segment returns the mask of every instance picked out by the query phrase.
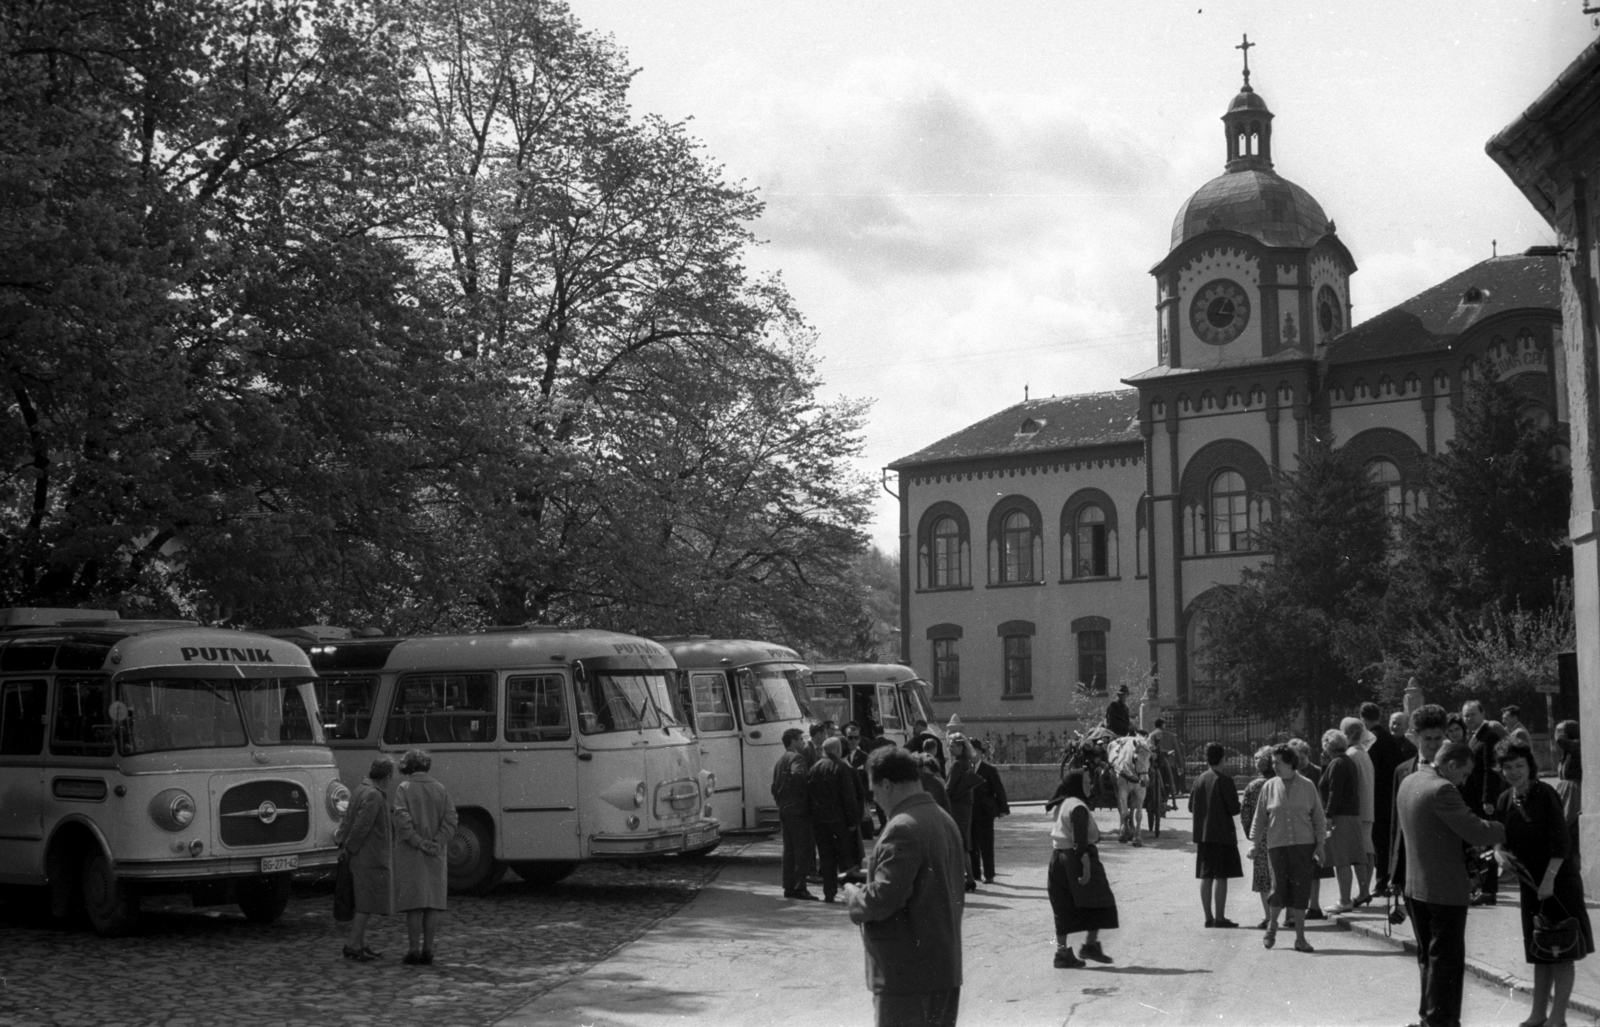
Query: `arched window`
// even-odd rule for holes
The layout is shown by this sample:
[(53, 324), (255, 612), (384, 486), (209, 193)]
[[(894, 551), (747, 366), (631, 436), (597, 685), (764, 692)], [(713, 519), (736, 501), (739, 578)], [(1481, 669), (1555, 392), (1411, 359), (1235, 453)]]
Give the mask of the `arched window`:
[(1102, 577), (1110, 574), (1108, 563), (1108, 527), (1105, 511), (1097, 504), (1090, 503), (1083, 506), (1078, 512), (1075, 545), (1075, 577)]
[(1225, 469), (1213, 476), (1209, 489), (1209, 551), (1214, 553), (1244, 551), (1250, 548), (1249, 535), (1250, 529), (1249, 498), (1243, 477), (1235, 470)]
[(933, 504), (922, 515), (918, 530), (917, 571), (917, 588), (924, 589), (966, 588), (971, 586), (970, 531), (965, 513), (956, 504), (946, 501)]
[(1001, 538), (1002, 552), (1002, 579), (1006, 581), (1027, 581), (1034, 580), (1032, 533), (1030, 520), (1025, 512), (1018, 510), (1008, 514), (1003, 521)]
[(938, 588), (961, 584), (961, 535), (958, 524), (953, 517), (945, 516), (935, 520), (932, 531), (932, 561), (930, 586)]
[(1392, 461), (1381, 457), (1368, 462), (1366, 466), (1369, 476), (1374, 483), (1384, 490), (1386, 507), (1389, 516), (1398, 522), (1407, 512), (1400, 468)]
[(1061, 558), (1063, 579), (1072, 580), (1113, 577), (1119, 576), (1117, 511), (1109, 495), (1097, 488), (1083, 488), (1072, 494), (1062, 509), (1061, 522)]
[(1040, 514), (1036, 505), (1025, 496), (1017, 495), (1003, 498), (991, 511), (988, 529), (989, 555), (989, 584), (1037, 583), (1043, 581), (1043, 552)]

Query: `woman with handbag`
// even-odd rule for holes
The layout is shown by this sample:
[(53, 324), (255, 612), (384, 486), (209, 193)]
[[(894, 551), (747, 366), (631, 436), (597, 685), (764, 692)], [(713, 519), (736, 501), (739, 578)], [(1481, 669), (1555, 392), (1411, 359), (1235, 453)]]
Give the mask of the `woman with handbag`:
[[(1088, 959), (1109, 964), (1113, 960), (1103, 952), (1098, 932), (1119, 927), (1116, 903), (1097, 851), (1099, 832), (1089, 808), (1083, 773), (1070, 770), (1059, 788), (1063, 796), (1051, 831), (1052, 855), (1047, 877), (1048, 895), (1053, 909), (1057, 947), (1053, 965), (1057, 968), (1082, 968)], [(1069, 934), (1086, 931), (1086, 939), (1075, 956), (1067, 940)]]
[(392, 880), (392, 838), (389, 802), (384, 789), (392, 774), (393, 762), (381, 756), (371, 764), (367, 778), (359, 784), (351, 798), (349, 807), (335, 834), (335, 841), (341, 846), (339, 875), (349, 874), (350, 934), (343, 951), (345, 958), (360, 962), (369, 962), (380, 955), (365, 944), (365, 932), (370, 914), (389, 915), (394, 911)]
[(1521, 917), (1526, 961), (1534, 966), (1532, 1010), (1522, 1027), (1554, 1027), (1565, 1024), (1566, 1007), (1575, 979), (1574, 961), (1594, 951), (1593, 933), (1584, 902), (1583, 884), (1570, 855), (1570, 840), (1561, 802), (1554, 789), (1536, 779), (1536, 764), (1530, 747), (1514, 738), (1506, 738), (1496, 746), (1497, 768), (1508, 787), (1496, 802), (1496, 816), (1506, 827), (1506, 843), (1496, 851), (1503, 866), (1517, 874), (1521, 890)]

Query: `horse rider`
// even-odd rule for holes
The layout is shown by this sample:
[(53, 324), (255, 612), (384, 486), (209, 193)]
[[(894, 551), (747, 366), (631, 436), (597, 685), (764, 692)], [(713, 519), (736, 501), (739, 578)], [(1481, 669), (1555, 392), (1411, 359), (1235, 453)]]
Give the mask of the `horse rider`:
[(1133, 732), (1130, 716), (1126, 701), (1129, 690), (1125, 683), (1119, 687), (1116, 697), (1107, 705), (1105, 713), (1105, 726), (1119, 737), (1125, 737)]

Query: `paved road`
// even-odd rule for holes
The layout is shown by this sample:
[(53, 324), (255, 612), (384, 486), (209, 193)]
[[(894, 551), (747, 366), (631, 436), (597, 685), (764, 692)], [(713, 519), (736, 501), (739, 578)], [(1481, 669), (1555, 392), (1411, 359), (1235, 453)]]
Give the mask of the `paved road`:
[(375, 919), (368, 944), (386, 954), (382, 961), (362, 965), (340, 958), (343, 932), (331, 919), (331, 898), (326, 892), (299, 891), (281, 921), (267, 926), (250, 925), (235, 909), (194, 910), (184, 898), (152, 904), (135, 936), (110, 940), (36, 920), (14, 902), (0, 905), (0, 1027), (135, 1025), (174, 1027), (355, 1024), (430, 1027), (488, 1024), (593, 965), (687, 903), (715, 871), (715, 864), (665, 860), (640, 867), (607, 864), (589, 865), (555, 888), (537, 892), (512, 876), (486, 898), (454, 898), (442, 921), (433, 968), (409, 968), (398, 962), (406, 947), (403, 917)]
[[(1105, 861), (1119, 900), (1123, 929), (1103, 936), (1116, 964), (1090, 970), (1058, 971), (1051, 967), (1054, 944), (1044, 877), (1049, 822), (1035, 806), (999, 822), (1000, 881), (968, 900), (965, 922), (966, 975), (961, 1022), (966, 1025), (1320, 1024), (1393, 1025), (1415, 1020), (1415, 961), (1384, 944), (1329, 926), (1309, 931), (1316, 954), (1297, 954), (1286, 943), (1265, 951), (1255, 930), (1207, 931), (1200, 922), (1187, 817), (1171, 822), (1164, 838), (1139, 850), (1106, 842)], [(555, 988), (500, 1022), (503, 1027), (661, 1027), (666, 1024), (847, 1025), (871, 1023), (857, 931), (839, 908), (779, 898), (775, 846), (768, 842), (725, 857), (723, 871), (693, 902), (606, 961)], [(1526, 1001), (1468, 979), (1465, 1012), (1467, 1024), (1512, 1024), (1526, 1016)], [(1259, 905), (1245, 882), (1229, 908), (1234, 919), (1251, 926), (1260, 918)], [(1099, 814), (1103, 831), (1113, 826), (1111, 814)]]

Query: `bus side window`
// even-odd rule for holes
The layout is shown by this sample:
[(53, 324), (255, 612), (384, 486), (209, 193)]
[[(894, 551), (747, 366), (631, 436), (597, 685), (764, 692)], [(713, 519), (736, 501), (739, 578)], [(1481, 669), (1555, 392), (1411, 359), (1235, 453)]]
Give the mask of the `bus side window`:
[(571, 738), (571, 725), (565, 698), (564, 679), (558, 675), (511, 677), (507, 683), (507, 715), (505, 737), (506, 742), (562, 741)]
[(378, 683), (377, 676), (324, 677), (316, 679), (314, 686), (326, 736), (330, 739), (364, 739), (370, 729)]
[(41, 681), (9, 681), (0, 686), (0, 755), (37, 755), (42, 752), (45, 730), (44, 725), (46, 706), (46, 682)]
[(705, 674), (696, 673), (691, 676), (693, 707), (697, 730), (704, 732), (731, 731), (735, 728), (733, 712), (728, 699), (725, 676), (721, 673)]
[(91, 756), (109, 756), (113, 755), (112, 724), (107, 711), (109, 688), (107, 679), (99, 677), (58, 677), (56, 684), (56, 703), (50, 749), (56, 755)]
[(495, 675), (485, 672), (467, 673), (421, 673), (404, 675), (396, 684), (394, 703), (383, 733), (384, 743), (393, 745), (488, 742), (496, 737)]

